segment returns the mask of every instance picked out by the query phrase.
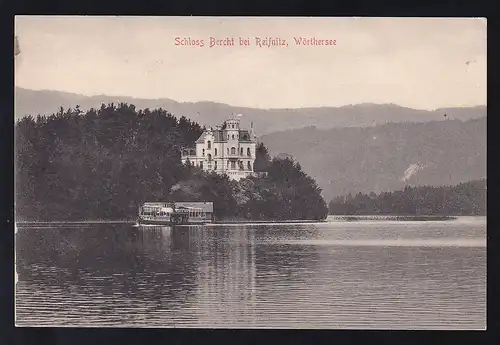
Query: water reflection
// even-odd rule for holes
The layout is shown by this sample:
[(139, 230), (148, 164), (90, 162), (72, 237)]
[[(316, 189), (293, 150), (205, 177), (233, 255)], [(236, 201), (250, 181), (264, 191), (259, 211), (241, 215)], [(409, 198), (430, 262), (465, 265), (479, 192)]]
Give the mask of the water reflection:
[(210, 318), (217, 324), (229, 323), (247, 310), (251, 310), (254, 306), (255, 298), (255, 281), (256, 271), (255, 264), (254, 233), (244, 228), (238, 229), (210, 229), (194, 229), (189, 232), (197, 246), (199, 263), (197, 268), (198, 286), (197, 293), (196, 314), (200, 318)]
[(123, 226), (99, 226), (89, 229), (42, 229), (26, 229), (19, 232), (16, 239), (19, 280), (44, 285), (56, 286), (68, 293), (74, 292), (90, 296), (95, 295), (109, 296), (114, 295), (133, 299), (154, 301), (157, 305), (166, 306), (173, 301), (185, 301), (195, 287), (195, 276), (194, 272), (195, 252), (175, 249), (184, 246), (179, 236), (172, 236), (172, 229), (167, 227), (143, 229)]
[(299, 282), (306, 281), (311, 278), (310, 273), (315, 272), (321, 259), (317, 246), (307, 244), (303, 242), (318, 237), (319, 233), (316, 226), (310, 224), (307, 228), (295, 225), (288, 228), (278, 228), (271, 226), (266, 226), (260, 227), (255, 231), (259, 239), (259, 244), (256, 249), (256, 263), (259, 274), (259, 279), (273, 280), (278, 284), (285, 282)]
[[(16, 239), (19, 282), (16, 288), (16, 316), (18, 325), (68, 325), (161, 327), (184, 326), (207, 327), (395, 328), (481, 328), (485, 325), (486, 291), (486, 252), (484, 246), (456, 246), (430, 247), (414, 245), (366, 245), (365, 241), (424, 241), (437, 238), (445, 243), (456, 238), (477, 240), (485, 237), (485, 228), (476, 222), (455, 225), (379, 223), (375, 225), (351, 224), (308, 224), (228, 226), (133, 227), (126, 225), (95, 225), (78, 228), (19, 229)], [(354, 241), (348, 246), (335, 244), (345, 240)]]

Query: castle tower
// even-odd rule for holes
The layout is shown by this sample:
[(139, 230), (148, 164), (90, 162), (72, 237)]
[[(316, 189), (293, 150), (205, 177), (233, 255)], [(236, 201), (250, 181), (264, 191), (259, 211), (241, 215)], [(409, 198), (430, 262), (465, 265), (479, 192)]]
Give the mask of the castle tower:
[(228, 137), (228, 142), (234, 140), (237, 142), (238, 140), (239, 131), (240, 127), (240, 123), (239, 119), (231, 119), (226, 121), (226, 125), (227, 125), (226, 129)]
[(226, 165), (226, 170), (236, 172), (234, 171), (239, 171), (240, 167), (239, 156), (240, 156), (239, 137), (239, 120), (234, 118), (226, 121), (226, 130), (227, 138), (226, 151), (225, 153), (227, 158)]
[(196, 142), (195, 147), (189, 147), (183, 148), (181, 158), (184, 163), (188, 161), (201, 169), (227, 175), (232, 179), (238, 180), (248, 176), (255, 176), (253, 169), (253, 164), (255, 159), (256, 137), (253, 128), (249, 131), (240, 128), (240, 119), (233, 118), (226, 121), (224, 126), (216, 126), (215, 129), (209, 128), (202, 134)]

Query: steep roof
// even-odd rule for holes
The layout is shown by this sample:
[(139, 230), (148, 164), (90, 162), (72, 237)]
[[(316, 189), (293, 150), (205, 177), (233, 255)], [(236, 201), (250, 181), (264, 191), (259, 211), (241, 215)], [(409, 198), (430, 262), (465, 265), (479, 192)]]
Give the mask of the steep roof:
[(252, 141), (252, 138), (248, 130), (240, 130), (239, 133), (239, 140), (242, 141)]
[(225, 130), (217, 130), (213, 131), (213, 132), (215, 139), (215, 141), (220, 141), (218, 142), (226, 141), (227, 135)]
[[(227, 135), (225, 130), (212, 130), (212, 134), (214, 135), (214, 141), (218, 142), (227, 141), (226, 139)], [(203, 132), (201, 136), (197, 139), (196, 143), (204, 143), (204, 140), (205, 136), (209, 133), (206, 131), (204, 132)]]
[(204, 138), (206, 134), (206, 132), (203, 132), (200, 137), (196, 140), (196, 143), (202, 143), (204, 142)]
[[(216, 130), (212, 130), (212, 134), (214, 135), (214, 141), (217, 142), (226, 142), (227, 140), (227, 130), (223, 130), (217, 129)], [(239, 140), (245, 142), (252, 142), (253, 140), (251, 133), (247, 130), (239, 130)], [(196, 143), (204, 143), (205, 136), (208, 134), (208, 130), (202, 133), (202, 134), (196, 141)]]

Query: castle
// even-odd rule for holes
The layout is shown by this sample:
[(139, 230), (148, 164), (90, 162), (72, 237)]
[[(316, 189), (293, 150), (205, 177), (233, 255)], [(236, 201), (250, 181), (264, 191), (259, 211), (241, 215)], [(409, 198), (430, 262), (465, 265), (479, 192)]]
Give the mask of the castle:
[(181, 158), (184, 164), (189, 163), (206, 171), (213, 171), (219, 174), (226, 174), (230, 178), (236, 180), (250, 176), (255, 176), (253, 169), (255, 158), (256, 140), (256, 136), (253, 130), (253, 123), (250, 131), (240, 129), (240, 120), (234, 118), (226, 121), (223, 126), (218, 126), (214, 129), (210, 128), (203, 132), (199, 138), (195, 143), (195, 147), (185, 148), (182, 149)]

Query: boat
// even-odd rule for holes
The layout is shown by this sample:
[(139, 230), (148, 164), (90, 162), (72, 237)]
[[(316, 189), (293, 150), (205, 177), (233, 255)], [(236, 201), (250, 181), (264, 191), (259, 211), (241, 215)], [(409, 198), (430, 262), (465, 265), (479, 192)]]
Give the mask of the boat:
[(147, 202), (139, 207), (138, 224), (151, 225), (200, 225), (208, 223), (213, 223), (214, 219), (213, 214), (213, 202)]

